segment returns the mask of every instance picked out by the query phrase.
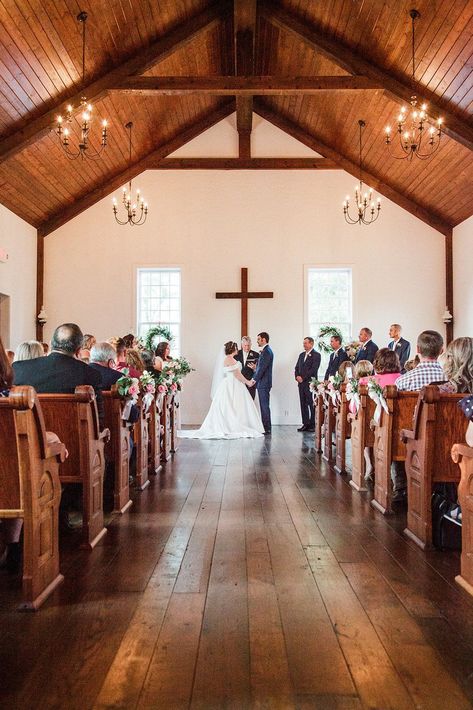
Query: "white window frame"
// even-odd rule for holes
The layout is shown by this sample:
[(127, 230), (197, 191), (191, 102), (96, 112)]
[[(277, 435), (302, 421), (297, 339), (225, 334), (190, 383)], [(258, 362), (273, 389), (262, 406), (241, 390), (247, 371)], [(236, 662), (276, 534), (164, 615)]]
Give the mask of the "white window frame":
[[(178, 335), (179, 348), (174, 348), (171, 343), (171, 351), (173, 356), (179, 356), (182, 351), (182, 310), (183, 288), (183, 268), (179, 265), (157, 265), (135, 265), (134, 272), (134, 301), (135, 323), (135, 332), (139, 335), (140, 323), (140, 299), (139, 295), (140, 281), (140, 274), (144, 272), (178, 272), (180, 276), (180, 282), (179, 286), (180, 290), (179, 299), (179, 322), (177, 323), (179, 336)], [(165, 326), (168, 322), (162, 322)]]
[(305, 265), (304, 282), (304, 328), (305, 326), (304, 336), (309, 335), (317, 339), (318, 333), (311, 333), (310, 330), (311, 325), (309, 321), (309, 284), (310, 280), (309, 276), (311, 271), (317, 271), (348, 272), (350, 277), (350, 302), (349, 306), (350, 328), (347, 336), (351, 341), (353, 330), (353, 268), (351, 264), (312, 264)]

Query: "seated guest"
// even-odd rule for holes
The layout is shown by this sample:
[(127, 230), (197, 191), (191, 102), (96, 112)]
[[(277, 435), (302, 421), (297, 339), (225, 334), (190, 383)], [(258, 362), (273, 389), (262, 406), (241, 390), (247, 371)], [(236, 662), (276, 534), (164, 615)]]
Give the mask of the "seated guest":
[[(395, 351), (391, 350), (388, 348), (381, 348), (377, 353), (374, 359), (373, 367), (375, 375), (370, 376), (375, 379), (378, 384), (382, 387), (389, 385), (393, 385), (400, 376), (401, 372), (399, 359)], [(360, 384), (367, 384), (370, 377), (364, 377), (360, 379)]]
[(408, 341), (401, 337), (402, 327), (398, 324), (391, 324), (389, 331), (389, 337), (392, 338), (387, 347), (398, 355), (401, 367), (401, 372), (404, 372), (406, 363), (409, 359), (410, 351), (410, 344)]
[(90, 361), (89, 366), (99, 373), (101, 380), (101, 390), (110, 390), (112, 385), (116, 383), (122, 376), (122, 372), (115, 370), (115, 364), (116, 352), (112, 345), (107, 342), (96, 342), (92, 347), (90, 353)]
[(79, 357), (83, 362), (89, 362), (90, 356), (90, 351), (97, 339), (92, 335), (86, 333), (83, 338), (82, 346)]
[(155, 358), (154, 353), (150, 350), (140, 350), (140, 355), (144, 365), (146, 371), (147, 371), (151, 374), (157, 374), (157, 371), (154, 366)]
[(361, 377), (367, 379), (373, 372), (373, 364), (368, 360), (361, 360), (355, 365), (354, 372), (354, 378), (361, 381)]
[(42, 343), (43, 351), (44, 355), (48, 355), (49, 351), (49, 344), (45, 342)]
[(372, 332), (370, 328), (365, 327), (360, 329), (359, 335), (359, 339), (361, 346), (356, 355), (355, 364), (361, 360), (368, 360), (373, 363), (377, 350), (378, 352), (378, 347), (372, 340)]
[(473, 396), (469, 396), (464, 398), (458, 403), (464, 414), (469, 422), (466, 434), (466, 442), (468, 446), (473, 447)]
[(446, 381), (442, 367), (437, 360), (443, 350), (443, 338), (438, 332), (431, 330), (426, 330), (421, 333), (417, 340), (417, 351), (420, 360), (419, 365), (412, 370), (399, 377), (396, 382), (397, 389), (401, 391), (418, 391), (423, 387), (433, 382), (439, 382)]
[(29, 360), (44, 356), (43, 344), (35, 340), (30, 340), (22, 343), (16, 348), (15, 354), (14, 361), (18, 361)]
[(15, 385), (32, 385), (38, 393), (74, 393), (75, 387), (81, 385), (91, 385), (95, 391), (99, 418), (103, 420), (103, 403), (101, 393), (101, 382), (99, 374), (92, 368), (78, 358), (82, 347), (83, 335), (78, 325), (71, 323), (59, 325), (55, 330), (51, 340), (51, 353), (46, 357), (40, 357), (33, 360), (18, 361), (13, 363)]
[(144, 371), (145, 367), (143, 361), (139, 352), (135, 349), (131, 348), (132, 349), (127, 349), (126, 354), (126, 361), (129, 368), (139, 372), (140, 376)]
[(134, 335), (134, 334), (131, 333), (124, 336), (123, 337), (124, 342), (127, 349), (136, 349), (138, 344), (138, 341)]
[(168, 342), (162, 340), (157, 346), (155, 350), (155, 362), (154, 366), (156, 370), (161, 371), (165, 362), (170, 362), (173, 360), (170, 356), (170, 346)]
[(340, 336), (332, 336), (330, 340), (330, 345), (333, 351), (330, 356), (328, 366), (324, 376), (324, 380), (327, 381), (330, 376), (335, 376), (338, 372), (340, 365), (345, 361), (350, 360), (346, 352), (342, 347), (342, 342)]
[(120, 371), (127, 370), (130, 377), (138, 378), (141, 376), (142, 372), (132, 366), (130, 366), (127, 361), (127, 349), (124, 341), (122, 338), (118, 338), (115, 345), (116, 351), (116, 369)]
[(416, 354), (414, 358), (407, 361), (404, 366), (404, 372), (409, 372), (416, 368), (419, 363), (420, 363), (420, 359), (418, 354)]
[(462, 337), (456, 339), (449, 343), (446, 350), (443, 369), (447, 382), (443, 383), (439, 385), (439, 390), (446, 393), (473, 393), (473, 338), (467, 337)]
[(342, 362), (338, 370), (338, 374), (342, 377), (344, 381), (348, 379), (353, 376), (354, 366), (351, 360), (347, 360)]

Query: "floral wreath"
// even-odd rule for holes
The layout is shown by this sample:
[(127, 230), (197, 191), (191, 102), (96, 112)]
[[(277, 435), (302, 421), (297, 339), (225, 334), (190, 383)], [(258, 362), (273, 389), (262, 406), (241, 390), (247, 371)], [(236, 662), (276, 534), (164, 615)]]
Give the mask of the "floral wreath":
[(327, 353), (331, 353), (332, 349), (329, 343), (331, 337), (339, 337), (341, 342), (343, 338), (341, 331), (337, 327), (328, 325), (325, 325), (320, 327), (319, 333), (317, 337), (317, 346), (320, 351)]
[(147, 350), (154, 351), (155, 347), (155, 340), (159, 338), (160, 340), (164, 340), (168, 342), (172, 341), (173, 335), (169, 327), (162, 325), (158, 325), (149, 329), (148, 333), (146, 334), (145, 341), (145, 346)]

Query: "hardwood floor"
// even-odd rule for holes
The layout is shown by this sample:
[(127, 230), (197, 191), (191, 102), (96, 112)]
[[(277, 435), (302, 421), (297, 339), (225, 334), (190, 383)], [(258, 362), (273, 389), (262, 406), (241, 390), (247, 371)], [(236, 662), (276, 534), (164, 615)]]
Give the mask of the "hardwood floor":
[(182, 441), (178, 454), (146, 491), (134, 495), (134, 505), (127, 514), (113, 519), (100, 546), (90, 553), (76, 550), (74, 536), (61, 540), (64, 583), (38, 614), (17, 614), (18, 584), (2, 572), (0, 579), (0, 701), (4, 708), (198, 708), (319, 709), (394, 708), (464, 709), (473, 707), (473, 603), (453, 581), (459, 567), (458, 553), (422, 552), (402, 536), (405, 515), (384, 518), (370, 508), (368, 497), (353, 492), (346, 477), (335, 474), (314, 451), (312, 436), (297, 433), (295, 427), (274, 427), (272, 439), (227, 441)]

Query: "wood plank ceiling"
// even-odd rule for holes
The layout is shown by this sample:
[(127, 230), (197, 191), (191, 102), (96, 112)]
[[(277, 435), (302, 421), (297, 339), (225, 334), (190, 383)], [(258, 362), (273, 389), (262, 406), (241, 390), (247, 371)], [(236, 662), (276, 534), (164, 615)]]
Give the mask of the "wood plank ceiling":
[[(188, 77), (244, 76), (252, 66), (255, 77), (269, 77), (267, 87), (276, 86), (275, 78), (289, 78), (295, 88), (299, 77), (310, 79), (339, 76), (362, 87), (355, 90), (332, 89), (291, 94), (283, 90), (270, 95), (239, 96), (238, 103), (242, 156), (248, 159), (249, 143), (241, 137), (251, 126), (251, 108), (347, 169), (358, 160), (357, 134), (359, 117), (366, 121), (364, 156), (368, 180), (387, 196), (399, 196), (399, 202), (444, 233), (473, 214), (473, 3), (469, 0), (434, 3), (429, 0), (324, 0), (257, 0), (255, 21), (251, 12), (256, 0), (207, 2), (195, 0), (0, 0), (0, 202), (46, 234), (120, 185), (127, 177), (150, 167), (197, 134), (236, 109), (235, 97), (215, 90), (170, 93), (118, 90), (129, 76), (160, 77), (182, 77), (181, 90)], [(411, 64), (409, 9), (414, 5), (422, 14), (417, 26), (417, 75), (425, 96), (444, 116), (448, 132), (438, 153), (429, 161), (397, 161), (390, 156), (383, 142), (383, 127), (397, 114), (402, 96), (409, 97)], [(87, 97), (93, 100), (95, 113), (110, 120), (110, 143), (101, 161), (69, 161), (63, 154), (50, 127), (59, 108), (81, 94), (81, 30), (75, 18), (81, 9), (89, 12), (86, 66)], [(134, 167), (128, 169), (126, 121), (134, 120)], [(243, 52), (249, 31), (254, 40), (254, 54), (235, 61), (235, 46)]]

